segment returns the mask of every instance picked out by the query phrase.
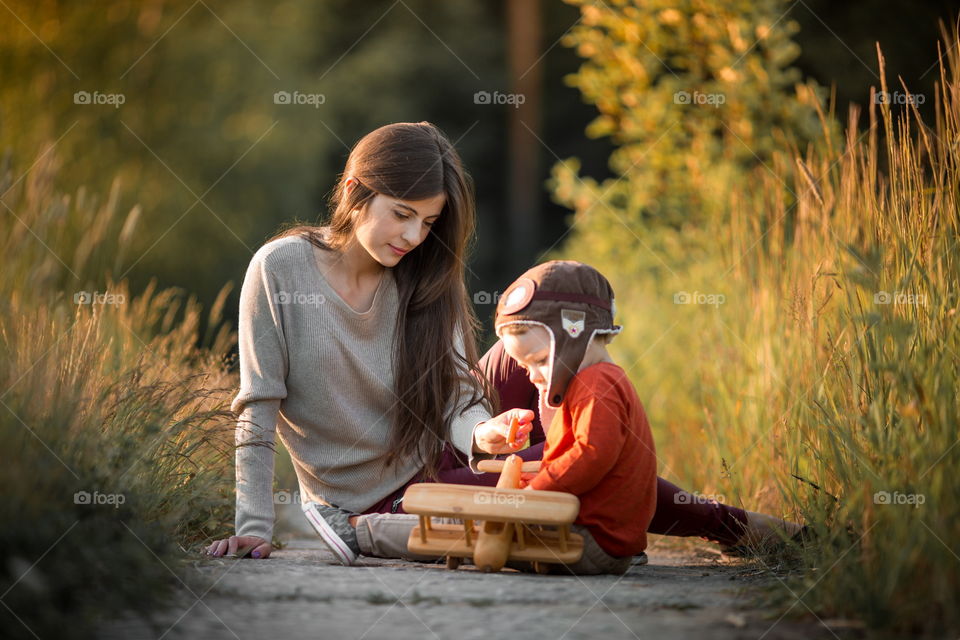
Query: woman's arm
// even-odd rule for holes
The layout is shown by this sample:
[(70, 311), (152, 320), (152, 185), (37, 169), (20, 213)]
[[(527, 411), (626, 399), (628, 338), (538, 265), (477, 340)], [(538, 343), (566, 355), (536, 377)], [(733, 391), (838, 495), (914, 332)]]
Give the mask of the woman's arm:
[(287, 395), (286, 382), (288, 355), (284, 336), (283, 305), (278, 303), (281, 286), (277, 281), (278, 269), (271, 268), (270, 245), (265, 245), (252, 259), (241, 290), (238, 329), (240, 365), (240, 389), (230, 408), (240, 415), (236, 431), (236, 536), (258, 536), (269, 542), (272, 537), (275, 515), (272, 491), (275, 459), (275, 433), (281, 402)]
[(280, 400), (264, 400), (246, 404), (240, 417), (236, 431), (236, 503), (235, 530), (237, 536), (255, 536), (269, 542), (272, 538), (275, 519), (274, 501), (272, 492), (275, 462), (275, 428), (279, 413)]

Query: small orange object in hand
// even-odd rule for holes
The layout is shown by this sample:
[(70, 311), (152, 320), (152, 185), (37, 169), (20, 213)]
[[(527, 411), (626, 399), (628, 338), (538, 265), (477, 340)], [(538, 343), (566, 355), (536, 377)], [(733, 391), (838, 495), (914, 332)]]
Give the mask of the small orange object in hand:
[(510, 446), (519, 446), (519, 444), (516, 440), (516, 438), (519, 426), (519, 420), (515, 414), (511, 419), (511, 420), (507, 437), (507, 441)]

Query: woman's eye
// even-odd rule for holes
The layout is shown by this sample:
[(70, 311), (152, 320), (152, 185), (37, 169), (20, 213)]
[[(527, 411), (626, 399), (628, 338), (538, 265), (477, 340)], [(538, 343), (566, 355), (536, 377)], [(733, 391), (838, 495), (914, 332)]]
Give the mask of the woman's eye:
[(405, 220), (409, 217), (407, 215), (403, 214), (398, 211), (394, 211), (395, 216), (399, 219), (404, 220)]

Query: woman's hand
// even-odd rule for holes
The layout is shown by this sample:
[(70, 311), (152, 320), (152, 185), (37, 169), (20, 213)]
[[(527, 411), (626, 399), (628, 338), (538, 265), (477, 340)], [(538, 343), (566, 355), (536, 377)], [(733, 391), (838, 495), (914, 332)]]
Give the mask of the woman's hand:
[(264, 539), (254, 536), (231, 536), (230, 538), (215, 541), (205, 549), (205, 554), (218, 557), (226, 555), (230, 556), (235, 555), (239, 557), (250, 557), (262, 559), (268, 558), (272, 550), (271, 544)]
[[(532, 421), (535, 416), (534, 411), (527, 409), (511, 409), (478, 425), (475, 431), (475, 447), (484, 452), (493, 454), (514, 453), (524, 446), (532, 429)], [(508, 438), (512, 418), (517, 418), (519, 423), (515, 440), (516, 445), (509, 445)]]

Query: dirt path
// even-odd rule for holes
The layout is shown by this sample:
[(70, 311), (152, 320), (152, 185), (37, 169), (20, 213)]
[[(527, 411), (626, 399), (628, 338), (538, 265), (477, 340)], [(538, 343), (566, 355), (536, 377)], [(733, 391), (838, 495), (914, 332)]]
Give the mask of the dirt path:
[(724, 563), (708, 545), (652, 536), (649, 565), (632, 567), (625, 576), (577, 577), (536, 576), (511, 572), (484, 575), (466, 566), (453, 573), (442, 566), (365, 558), (359, 567), (331, 565), (332, 557), (316, 539), (304, 537), (302, 528), (286, 547), (267, 560), (196, 559), (189, 582), (177, 606), (157, 617), (154, 630), (139, 620), (111, 624), (103, 630), (103, 638), (311, 638), (389, 638), (393, 640), (429, 638), (601, 638), (608, 640), (623, 638), (786, 639), (842, 637), (811, 617), (810, 621), (777, 620), (777, 615), (750, 607), (751, 598), (765, 586), (778, 584), (777, 578), (761, 577), (749, 565)]

